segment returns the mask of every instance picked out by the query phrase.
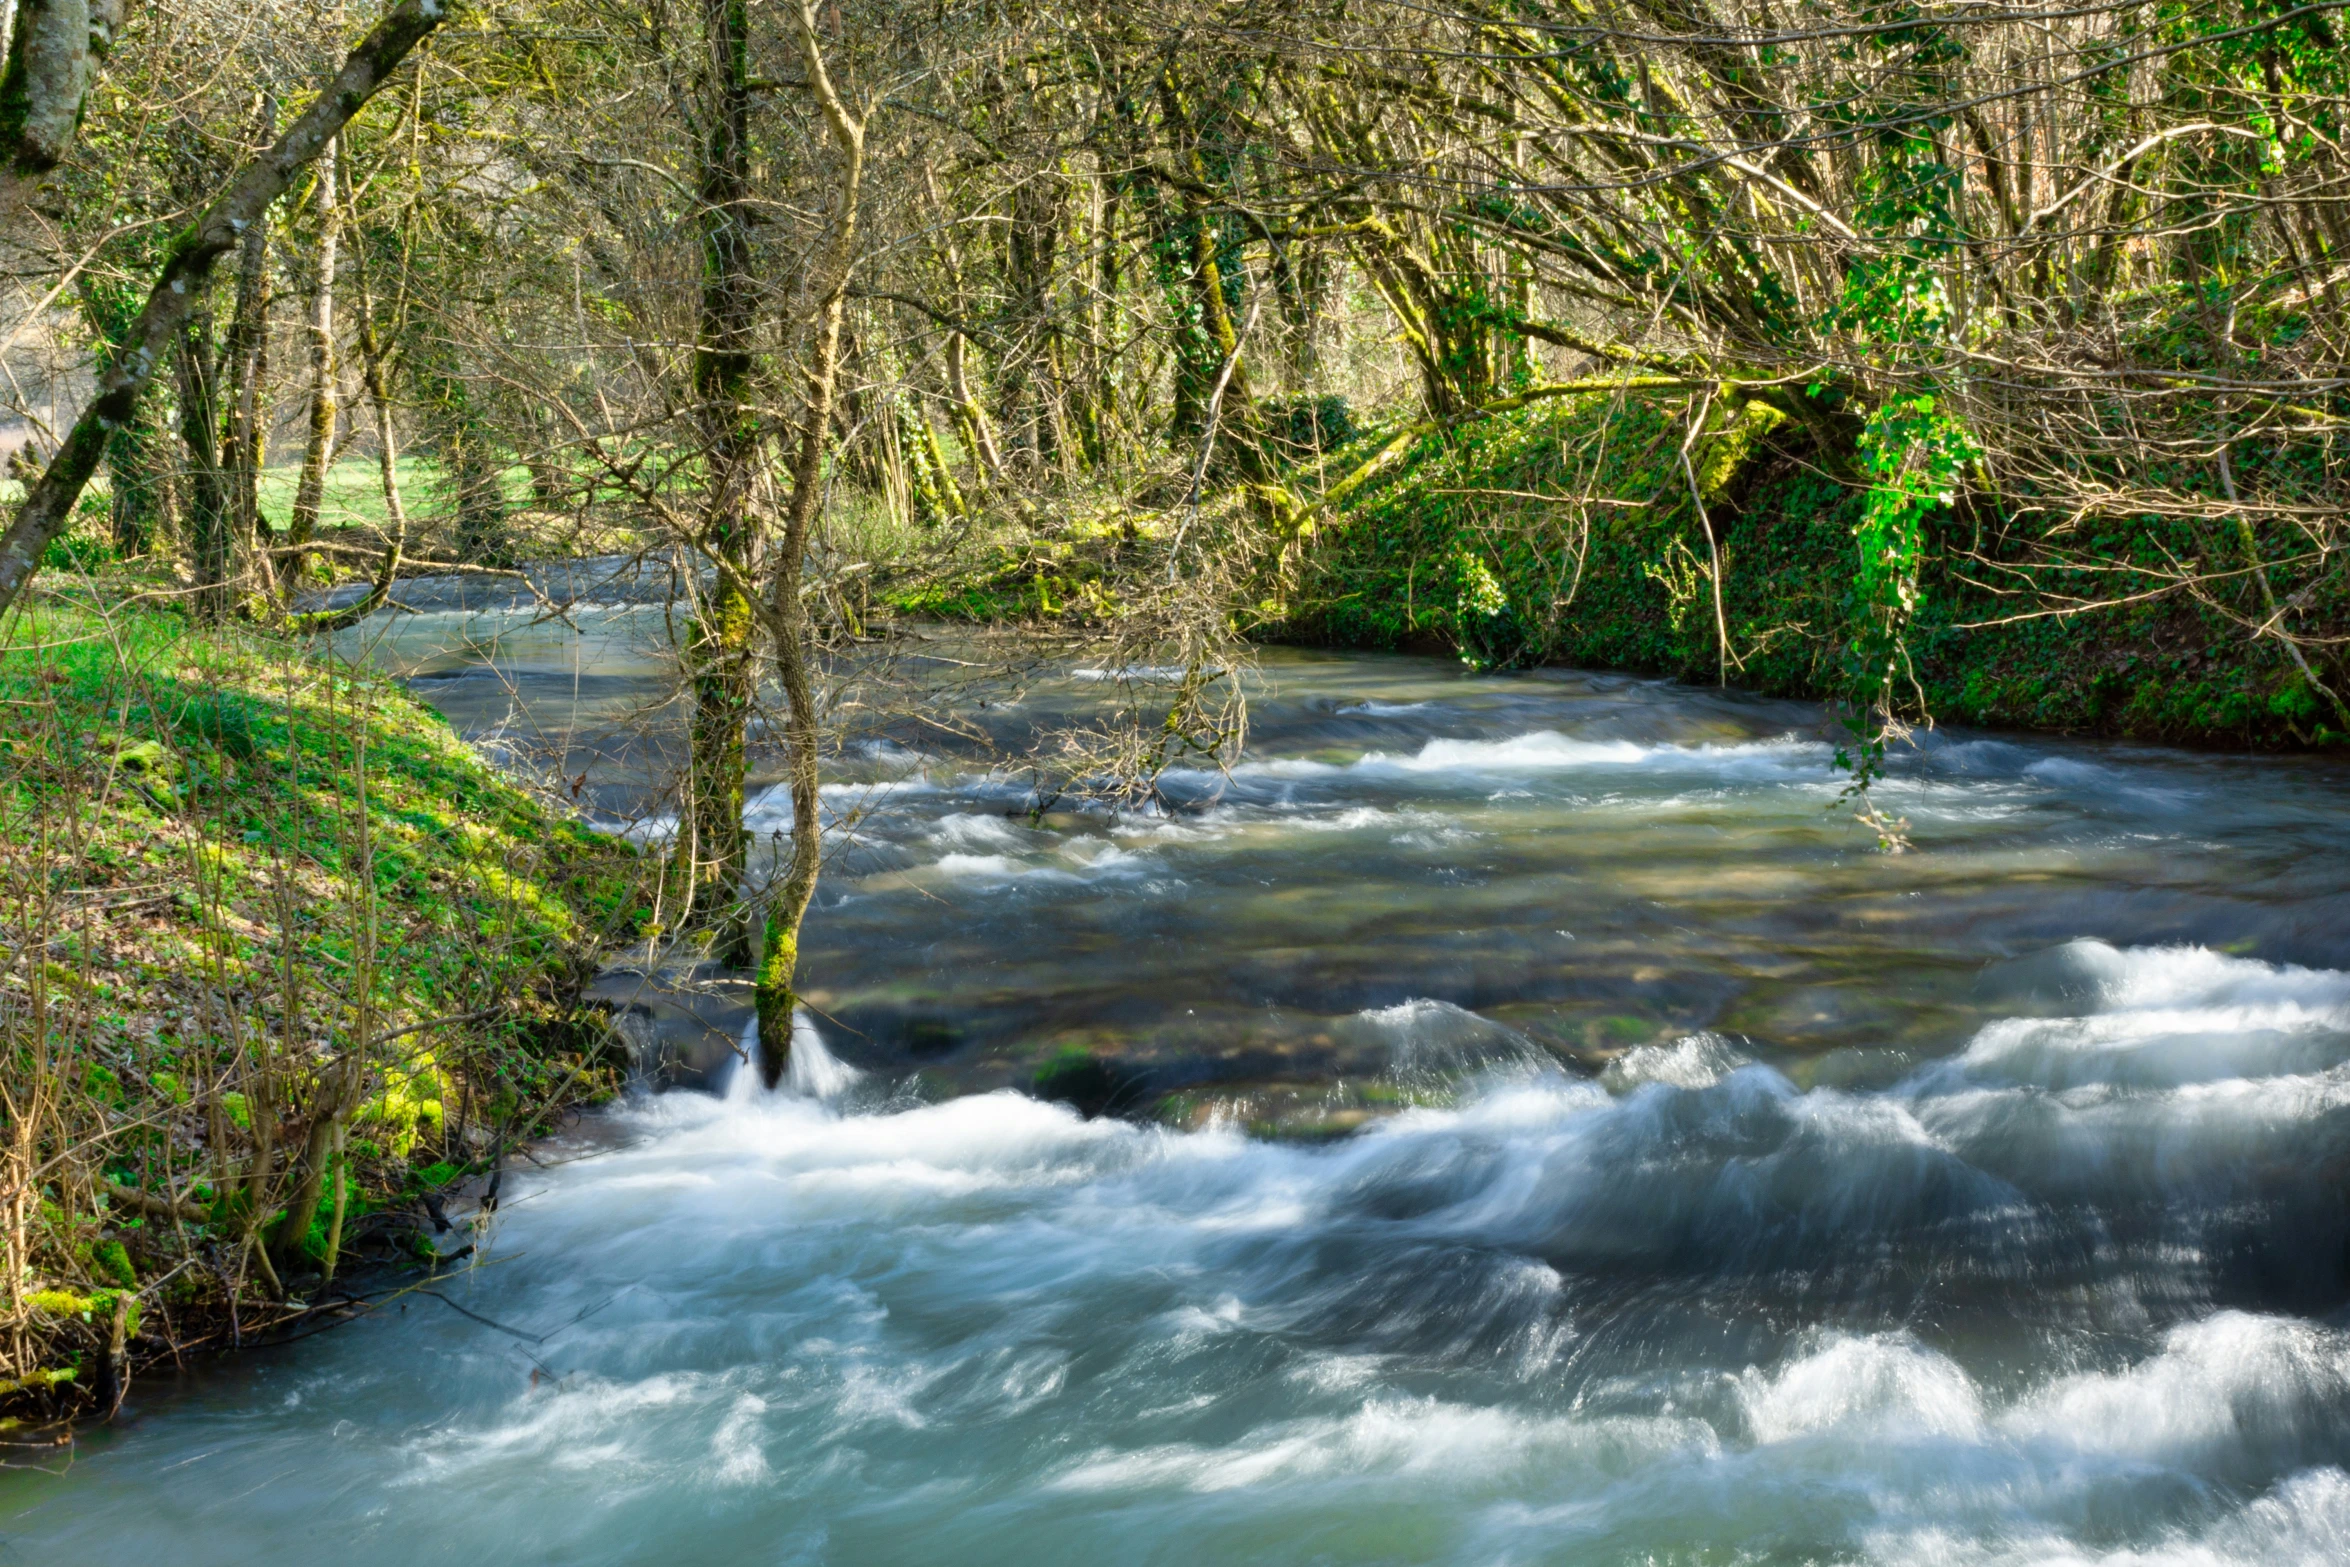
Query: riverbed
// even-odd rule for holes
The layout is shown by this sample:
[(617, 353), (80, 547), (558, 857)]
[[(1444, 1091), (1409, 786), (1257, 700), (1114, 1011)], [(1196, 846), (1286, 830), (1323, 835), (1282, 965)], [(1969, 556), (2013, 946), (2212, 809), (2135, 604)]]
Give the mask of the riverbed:
[[(2350, 786), (2340, 765), (1945, 732), (1922, 736), (1877, 792), (1912, 844), (1887, 856), (1838, 803), (1830, 731), (1816, 708), (1565, 670), (1476, 678), (1434, 660), (1272, 651), (1254, 677), (1250, 750), (1230, 773), (1179, 773), (1154, 811), (1034, 810), (1022, 779), (904, 739), (861, 741), (827, 781), (839, 839), (803, 950), (812, 1006), (782, 1087), (712, 1065), (715, 1093), (647, 1094), (516, 1171), (467, 1271), (339, 1331), (137, 1391), (130, 1419), (89, 1439), (67, 1473), (0, 1476), (0, 1560), (445, 1562), (2311, 1563), (2350, 1560)], [(595, 774), (583, 797), (617, 819), (661, 748), (613, 754), (627, 714), (658, 711), (663, 677), (642, 606), (462, 647), (463, 615), (410, 617), (394, 660), (469, 733)], [(1077, 1057), (1100, 1064), (1124, 1114), (1092, 1117), (1021, 1093)], [(1022, 686), (1024, 711), (1072, 710), (1131, 672), (1067, 663)]]

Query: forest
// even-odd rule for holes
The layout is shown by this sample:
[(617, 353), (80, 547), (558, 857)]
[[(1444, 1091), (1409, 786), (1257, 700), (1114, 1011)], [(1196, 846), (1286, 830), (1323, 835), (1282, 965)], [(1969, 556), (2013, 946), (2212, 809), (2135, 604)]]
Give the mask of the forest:
[[(630, 1076), (596, 983), (624, 950), (741, 984), (766, 1085), (802, 1078), (810, 1007), (838, 1007), (814, 929), (861, 830), (835, 780), (897, 746), (992, 758), (1033, 830), (1095, 812), (1182, 815), (1188, 786), (1250, 755), (1261, 665), (1331, 651), (1427, 656), (1480, 681), (1604, 670), (1819, 711), (1831, 835), (1870, 864), (1930, 858), (1931, 823), (1897, 787), (1939, 725), (2320, 763), (2350, 730), (2350, 0), (1094, 0), (0, 0), (0, 1058), (0, 1438), (29, 1463), (196, 1353), (313, 1332), (459, 1257), (451, 1208), (497, 1209), (503, 1168)], [(661, 676), (631, 721), (664, 758), (616, 815), (563, 744), (497, 746), (431, 707), (432, 689), (347, 656), (354, 637), (433, 609), (411, 584), (589, 636), (596, 582), (663, 583)], [(1206, 1090), (1073, 1033), (1021, 1083), (1092, 1112)], [(1008, 736), (991, 712), (1074, 658), (1100, 701)], [(1572, 1040), (1648, 1039), (1619, 1007)]]

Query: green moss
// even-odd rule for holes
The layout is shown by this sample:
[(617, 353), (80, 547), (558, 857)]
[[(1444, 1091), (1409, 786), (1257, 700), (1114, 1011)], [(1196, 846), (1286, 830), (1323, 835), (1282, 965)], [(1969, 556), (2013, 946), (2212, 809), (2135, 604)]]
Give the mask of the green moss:
[(1125, 1063), (1076, 1047), (1067, 1047), (1048, 1059), (1034, 1074), (1030, 1092), (1039, 1099), (1069, 1104), (1087, 1117), (1132, 1111), (1145, 1103), (1147, 1083)]
[(136, 1289), (138, 1285), (137, 1275), (126, 1247), (119, 1240), (107, 1240), (97, 1243), (92, 1250), (92, 1259), (95, 1270), (123, 1289)]
[(437, 1138), (445, 1116), (439, 1076), (428, 1060), (421, 1060), (406, 1074), (386, 1085), (384, 1092), (365, 1103), (353, 1117), (353, 1130), (366, 1129), (386, 1156), (406, 1160), (422, 1136)]

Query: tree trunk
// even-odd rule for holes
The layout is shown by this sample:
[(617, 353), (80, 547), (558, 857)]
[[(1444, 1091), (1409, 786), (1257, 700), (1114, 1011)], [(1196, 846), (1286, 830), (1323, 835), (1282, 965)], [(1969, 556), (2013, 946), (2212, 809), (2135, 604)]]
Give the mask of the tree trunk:
[(99, 379), (93, 395), (0, 541), (0, 613), (8, 608), (36, 570), (45, 549), (69, 524), (76, 503), (103, 454), (108, 435), (131, 417), (139, 390), (177, 341), (202, 298), (217, 258), (238, 244), (248, 227), (259, 222), (299, 171), (357, 112), (418, 42), (445, 19), (454, 0), (401, 0), (349, 56), (336, 78), (264, 156), (240, 169), (227, 188), (174, 246), (141, 314), (128, 354)]
[[(236, 296), (227, 343), (224, 465), (236, 532), (264, 548), (269, 544), (267, 525), (259, 510), (257, 480), (266, 460), (267, 296), (267, 221), (249, 224), (240, 241)], [(258, 112), (258, 135), (265, 138), (274, 130), (276, 109), (274, 94), (263, 92)]]
[(0, 228), (6, 228), (44, 174), (61, 162), (72, 147), (85, 98), (118, 33), (122, 18), (122, 0), (12, 0), (0, 14), (0, 47), (5, 47), (5, 66), (0, 68)]
[(339, 1099), (331, 1105), (321, 1107), (312, 1123), (296, 1175), (296, 1183), (285, 1211), (270, 1235), (269, 1248), (283, 1266), (278, 1269), (280, 1278), (290, 1278), (320, 1207), (343, 1112)]
[(347, 1127), (338, 1122), (330, 1155), (332, 1170), (330, 1189), (330, 1217), (322, 1259), (322, 1285), (331, 1283), (335, 1274), (344, 1233), (348, 1194), (347, 1165)]
[(706, 484), (700, 523), (702, 548), (720, 568), (691, 634), (687, 655), (693, 696), (688, 787), (689, 827), (679, 840), (692, 890), (690, 919), (714, 934), (713, 955), (733, 965), (750, 957), (749, 924), (740, 911), (748, 841), (743, 824), (747, 725), (753, 701), (756, 613), (750, 592), (756, 553), (750, 502), (761, 442), (756, 415), (748, 405), (757, 299), (749, 239), (748, 29), (746, 0), (704, 0), (704, 100), (709, 129), (703, 145), (699, 189), (704, 269), (693, 376), (704, 445)]
[[(977, 471), (973, 474), (975, 492), (1005, 484), (1004, 461), (984, 410), (972, 391), (967, 363), (968, 341), (963, 331), (949, 332), (945, 352), (947, 383), (957, 423), (958, 434)], [(924, 165), (925, 189), (939, 218), (939, 254), (945, 268), (950, 300), (959, 319), (968, 309), (959, 247), (947, 218), (947, 207), (933, 168)]]
[(356, 337), (360, 354), (362, 387), (368, 398), (378, 443), (379, 482), (385, 503), (388, 528), (383, 553), (369, 593), (357, 603), (338, 610), (293, 616), (294, 629), (312, 633), (336, 631), (358, 623), (383, 605), (397, 579), (409, 531), (405, 502), (398, 477), (398, 445), (381, 348), (374, 324), (374, 306), (361, 249), (358, 268)]
[(218, 367), (211, 300), (205, 296), (183, 322), (178, 349), (180, 428), (186, 459), (189, 498), (188, 561), (195, 586), (194, 609), (197, 618), (210, 622), (225, 619), (231, 606), (228, 582), (232, 551), (228, 499), (218, 453)]
[(317, 161), (318, 256), (311, 324), (312, 392), (307, 439), (286, 541), (290, 552), (276, 563), (278, 577), (290, 602), (294, 585), (305, 574), (306, 546), (314, 539), (320, 516), (327, 465), (331, 458), (337, 421), (334, 322), (334, 289), (341, 207), (337, 198), (338, 138), (328, 142)]
[(570, 499), (573, 486), (554, 454), (559, 438), (538, 403), (529, 404), (528, 420), (532, 444), (524, 460), (529, 473), (533, 508), (550, 513), (561, 511)]
[(961, 437), (981, 471), (978, 477), (1001, 485), (1005, 479), (1003, 461), (987, 417), (972, 392), (968, 376), (966, 337), (960, 331), (949, 334), (946, 350), (948, 383), (955, 409)]
[(918, 392), (908, 393), (918, 446), (918, 456), (934, 494), (941, 520), (966, 518), (969, 514), (969, 508), (956, 482), (925, 398)]
[(1272, 249), (1272, 270), (1284, 317), (1289, 374), (1294, 392), (1305, 396), (1317, 390), (1321, 381), (1320, 339), (1328, 286), (1327, 254), (1318, 244), (1291, 241)]
[(149, 386), (135, 401), (131, 417), (108, 439), (106, 454), (111, 493), (111, 527), (116, 553), (122, 560), (143, 557), (166, 543), (169, 532), (169, 487), (165, 445), (167, 438), (159, 420), (155, 390)]
[(1058, 394), (1058, 325), (1053, 316), (1051, 292), (1064, 200), (1059, 170), (1051, 167), (1021, 182), (1012, 191), (1010, 219), (1005, 228), (1004, 276), (1010, 297), (1005, 315), (1007, 350), (999, 359), (998, 382), (1002, 426), (1011, 445), (1014, 462), (1028, 469), (1032, 478), (1053, 464), (1059, 452), (1054, 404)]
[(460, 559), (476, 565), (505, 566), (512, 562), (511, 543), (507, 534), (502, 469), (491, 429), (475, 406), (472, 391), (460, 368), (442, 347), (439, 358), (419, 374), (439, 463), (454, 511), (454, 546)]
[(1108, 325), (1104, 304), (1114, 287), (1114, 268), (1107, 253), (1118, 243), (1113, 230), (1115, 207), (1097, 165), (1084, 180), (1076, 249), (1091, 262), (1079, 261), (1094, 274), (1084, 278), (1078, 314), (1080, 337), (1066, 365), (1065, 393), (1085, 464), (1088, 469), (1101, 469), (1109, 458), (1104, 423), (1109, 361), (1103, 338)]
[(814, 892), (821, 863), (818, 772), (820, 723), (814, 688), (814, 659), (800, 590), (809, 540), (821, 493), (823, 452), (837, 372), (843, 305), (855, 255), (855, 229), (864, 158), (864, 119), (851, 115), (831, 82), (818, 40), (813, 0), (799, 0), (794, 16), (809, 90), (824, 114), (840, 157), (834, 237), (818, 277), (819, 284), (807, 392), (782, 540), (772, 579), (771, 611), (780, 679), (787, 703), (788, 780), (793, 810), (792, 854), (788, 867), (769, 893), (754, 991), (763, 1071), (770, 1086), (779, 1079), (789, 1060), (799, 933)]

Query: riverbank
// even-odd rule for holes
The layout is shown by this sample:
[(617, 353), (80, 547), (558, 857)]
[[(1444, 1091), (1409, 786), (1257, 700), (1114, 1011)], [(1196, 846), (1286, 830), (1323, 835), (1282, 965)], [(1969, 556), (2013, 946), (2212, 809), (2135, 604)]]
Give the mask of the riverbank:
[[(1857, 544), (1867, 485), (1789, 426), (1761, 418), (1733, 421), (1693, 442), (1686, 472), (1682, 400), (1595, 396), (1543, 402), (1396, 443), (1396, 429), (1378, 428), (1264, 486), (1230, 491), (1207, 507), (1255, 513), (1229, 530), (1259, 557), (1244, 627), (1256, 640), (1309, 647), (1451, 653), (1474, 669), (1548, 666), (1659, 675), (1773, 696), (1835, 701), (1849, 689)], [(2011, 497), (1941, 509), (1927, 520), (1916, 610), (1894, 695), (1906, 719), (2232, 750), (2333, 749), (2350, 740), (2350, 722), (2326, 693), (2350, 690), (2341, 659), (2317, 648), (2306, 671), (2283, 642), (2257, 633), (2284, 605), (2305, 637), (2350, 630), (2350, 586), (2286, 519), (2248, 518), (2230, 533), (2188, 516), (2054, 521)], [(1093, 621), (1116, 615), (1127, 577), (1175, 524), (1157, 517), (1087, 517), (1035, 539), (1005, 545), (961, 581), (926, 585), (900, 608), (968, 620)], [(2306, 451), (2243, 443), (2238, 476), (2307, 461)], [(2217, 486), (2217, 474), (2172, 474), (2183, 494)], [(2065, 557), (2104, 565), (2050, 569)]]
[(568, 1105), (609, 1091), (613, 1074), (575, 1001), (596, 953), (633, 913), (635, 852), (587, 831), (474, 753), (436, 712), (395, 684), (300, 646), (237, 630), (196, 629), (176, 614), (53, 598), (12, 618), (0, 654), (0, 909), (9, 961), (0, 981), (0, 1047), (7, 1054), (6, 1317), (0, 1328), (0, 1414), (29, 1423), (105, 1411), (143, 1365), (234, 1342), (299, 1314), (356, 1263), (429, 1258), (462, 1242), (439, 1234), (437, 1198)]
[[(1311, 1141), (1345, 1134), (1420, 1101), (1414, 1051), (1508, 1051), (1601, 1074), (1626, 1054), (1711, 1030), (1803, 1054), (1941, 1030), (1967, 1011), (1962, 964), (1916, 1018), (1847, 1007), (1842, 980), (1812, 959), (1728, 989), (1658, 963), (1650, 938), (1595, 941), (1591, 917), (1528, 909), (1505, 920), (1507, 958), (1412, 901), (1428, 861), (1467, 888), (1484, 885), (1478, 827), (1438, 828), (1410, 779), (1451, 774), (1497, 789), (1587, 765), (1662, 784), (1719, 754), (1778, 777), (1807, 818), (1836, 788), (1821, 710), (1686, 689), (1659, 707), (1626, 678), (1527, 671), (1567, 657), (1706, 680), (1717, 652), (1689, 528), (1663, 491), (1623, 524), (1560, 502), (1568, 453), (1596, 415), (1586, 405), (1482, 424), (1415, 448), (1298, 541), (1254, 629), (1261, 639), (1443, 650), (1444, 662), (1356, 668), (1316, 655), (1267, 673), (1289, 696), (1257, 707), (1251, 759), (1227, 779), (1170, 780), (1174, 820), (1080, 811), (1027, 818), (1015, 786), (884, 748), (855, 766), (873, 809), (829, 876), (805, 994), (843, 1062), (932, 1098), (1011, 1087), (1094, 1114)], [(243, 632), (195, 634), (180, 618), (48, 602), (4, 652), (10, 918), (47, 942), (20, 942), (6, 995), (10, 1050), (56, 1092), (10, 1115), (63, 1152), (42, 1202), (24, 1205), (9, 1394), (35, 1414), (104, 1405), (120, 1365), (221, 1340), (324, 1297), (329, 1258), (387, 1261), (457, 1250), (424, 1203), (611, 1079), (576, 1009), (594, 957), (638, 930), (634, 855), (483, 761), (441, 715), (394, 683)], [(2128, 701), (2089, 712), (2098, 661), (2152, 656), (2114, 636), (2178, 606), (1986, 634), (1957, 624), (1964, 601), (1933, 577), (1917, 639), (1921, 685), (1944, 716), (2059, 729), (2128, 729), (2237, 748), (2331, 741), (2228, 645), (2205, 645), (2203, 686), (2147, 678)], [(1767, 448), (1722, 483), (1739, 507), (1719, 512), (1734, 684), (1799, 696), (1833, 689), (1851, 494)], [(663, 592), (579, 562), (534, 573), (533, 586), (608, 609), (585, 665), (573, 629), (485, 661), (471, 617), (536, 615), (514, 584), (409, 593), (425, 643), (439, 614), (463, 646), (429, 658), (437, 700), (476, 734), (503, 714), (572, 734), (587, 673), (605, 724), (653, 692), (623, 623), (662, 614)], [(1229, 953), (1232, 968), (1153, 967), (1164, 1006), (1139, 1006), (1133, 951), (1167, 921), (1102, 900), (1181, 885), (1221, 919), (1258, 903), (1259, 867), (1208, 845), (1247, 842), (1282, 860), (1302, 791), (1339, 795), (1306, 841), (1345, 851), (1326, 890), (1375, 918), (1291, 953)], [(1026, 565), (982, 579), (969, 610), (984, 619), (1063, 614), (1115, 587), (1119, 550), (1149, 550), (1148, 527), (1024, 545)], [(936, 906), (1070, 922), (1017, 973), (965, 933), (906, 944)], [(682, 1024), (688, 1081), (720, 1080), (742, 1009), (696, 981)], [(1611, 882), (1646, 885), (1679, 806), (1668, 788), (1627, 829)], [(2333, 961), (2289, 933), (2155, 925), (2141, 939), (2261, 944), (2285, 961)], [(1027, 699), (1074, 716), (1100, 696), (1098, 671), (1075, 670)], [(1559, 817), (1561, 852), (1586, 863), (1606, 791)], [(596, 998), (661, 1032), (661, 1007), (620, 974)], [(1652, 455), (1672, 427), (1618, 418), (1607, 438)], [(1122, 963), (1085, 980), (1067, 962), (1117, 933)], [(1719, 845), (1700, 830), (1685, 876), (1719, 882)], [(1924, 786), (1955, 762), (1919, 753), (1895, 786)], [(1178, 918), (1183, 953), (1218, 950), (1209, 925)], [(1879, 898), (1885, 875), (1838, 869), (1850, 897)], [(1318, 855), (1284, 863), (1298, 886), (1330, 878)]]
[[(1684, 475), (1677, 407), (1594, 398), (1535, 407), (1425, 438), (1352, 497), (1306, 553), (1294, 609), (1267, 629), (1275, 636), (1357, 648), (1445, 644), (1476, 665), (1557, 664), (1661, 674), (1782, 696), (1834, 699), (1844, 687), (1864, 486), (1824, 469), (1814, 450), (1768, 426), (1710, 437)], [(1984, 727), (2267, 750), (2341, 746), (2346, 725), (2280, 642), (2248, 633), (2265, 615), (2249, 549), (2268, 561), (2266, 589), (2296, 606), (2302, 628), (2350, 625), (2350, 595), (2275, 524), (2246, 525), (2241, 538), (2218, 538), (2192, 521), (2131, 517), (2126, 527), (2081, 519), (2080, 552), (2114, 551), (2112, 570), (2037, 570), (2052, 555), (2019, 498), (1943, 511), (1931, 520), (1901, 704), (1914, 715)], [(1707, 522), (1720, 552), (1721, 620), (1713, 606)], [(2215, 581), (2184, 585), (2176, 573), (2199, 564)], [(2251, 452), (2239, 461), (2297, 461), (2291, 452)], [(2338, 669), (2319, 677), (2341, 691)]]

